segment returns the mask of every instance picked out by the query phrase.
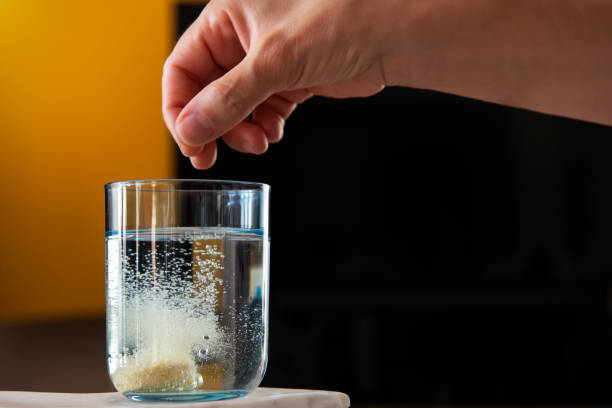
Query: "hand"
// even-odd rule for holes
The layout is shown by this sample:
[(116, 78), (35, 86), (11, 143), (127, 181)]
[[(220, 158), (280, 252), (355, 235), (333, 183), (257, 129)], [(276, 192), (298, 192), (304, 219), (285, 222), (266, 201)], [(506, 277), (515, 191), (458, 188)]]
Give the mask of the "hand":
[(167, 125), (182, 151), (197, 168), (209, 168), (216, 160), (216, 140), (221, 136), (230, 147), (242, 152), (260, 154), (282, 138), (284, 122), (297, 105), (313, 95), (336, 97), (369, 96), (389, 85), (409, 86), (445, 92), (502, 104), (612, 125), (612, 54), (608, 51), (612, 30), (612, 2), (605, 0), (516, 0), (503, 2), (478, 0), (213, 0), (181, 38), (164, 66), (163, 84), (163, 113)]
[(269, 144), (281, 141), (285, 121), (298, 104), (315, 95), (341, 98), (373, 95), (385, 87), (381, 61), (384, 28), (379, 11), (383, 9), (385, 0), (213, 0), (180, 39), (164, 65), (162, 85), (164, 119), (182, 153), (189, 157), (196, 168), (205, 169), (214, 165), (217, 153), (216, 139), (222, 137), (227, 145), (241, 153), (264, 154)]

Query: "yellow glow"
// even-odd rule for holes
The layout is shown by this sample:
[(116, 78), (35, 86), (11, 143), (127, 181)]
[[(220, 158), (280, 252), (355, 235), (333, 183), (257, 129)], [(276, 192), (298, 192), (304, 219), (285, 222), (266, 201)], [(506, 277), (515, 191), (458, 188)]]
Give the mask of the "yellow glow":
[(24, 320), (104, 314), (104, 183), (117, 180), (172, 177), (173, 145), (166, 131), (161, 114), (160, 84), (162, 64), (171, 47), (173, 36), (173, 2), (168, 0), (112, 1), (97, 2), (77, 0), (0, 0), (0, 123), (2, 190), (0, 205), (2, 232), (0, 239), (0, 320)]

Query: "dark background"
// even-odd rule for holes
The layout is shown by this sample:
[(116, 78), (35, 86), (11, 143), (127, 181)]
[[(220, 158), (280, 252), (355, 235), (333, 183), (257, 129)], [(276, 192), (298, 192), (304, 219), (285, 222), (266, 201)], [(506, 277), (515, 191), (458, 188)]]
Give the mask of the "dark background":
[[(373, 98), (341, 100), (314, 98), (300, 106), (286, 124), (285, 139), (260, 157), (236, 153), (221, 143), (217, 164), (208, 171), (196, 171), (177, 150), (177, 177), (260, 181), (272, 185), (271, 226), (271, 304), (269, 366), (262, 386), (333, 389), (349, 393), (353, 404), (429, 403), (612, 403), (611, 245), (612, 241), (612, 128), (432, 92), (410, 89), (387, 89)], [(199, 13), (201, 6), (180, 3), (177, 7), (178, 32), (182, 32)]]

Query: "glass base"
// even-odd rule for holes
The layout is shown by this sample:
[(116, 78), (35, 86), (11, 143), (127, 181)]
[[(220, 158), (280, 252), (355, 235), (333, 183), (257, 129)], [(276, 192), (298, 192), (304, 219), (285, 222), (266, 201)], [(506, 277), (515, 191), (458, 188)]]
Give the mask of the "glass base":
[(184, 401), (188, 402), (205, 401), (214, 401), (242, 397), (250, 392), (246, 390), (229, 390), (225, 391), (203, 392), (198, 391), (194, 391), (182, 393), (135, 393), (127, 392), (122, 394), (131, 400), (138, 401), (150, 402), (155, 401)]

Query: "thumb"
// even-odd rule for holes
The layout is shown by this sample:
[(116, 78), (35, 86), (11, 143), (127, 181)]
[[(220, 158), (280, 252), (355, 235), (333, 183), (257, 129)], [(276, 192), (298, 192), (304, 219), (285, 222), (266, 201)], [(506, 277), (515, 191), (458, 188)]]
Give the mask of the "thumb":
[(175, 126), (179, 138), (186, 144), (193, 146), (201, 146), (225, 134), (246, 118), (255, 108), (272, 94), (270, 83), (265, 77), (266, 70), (255, 69), (252, 59), (247, 57), (224, 75), (209, 84), (203, 89), (186, 105), (177, 118)]

